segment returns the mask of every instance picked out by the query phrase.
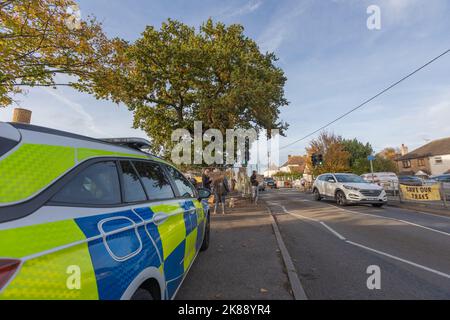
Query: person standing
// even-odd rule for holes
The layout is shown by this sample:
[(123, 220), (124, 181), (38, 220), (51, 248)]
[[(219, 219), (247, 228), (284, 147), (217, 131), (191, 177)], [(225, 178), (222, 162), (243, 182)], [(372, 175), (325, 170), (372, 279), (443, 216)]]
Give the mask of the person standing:
[(217, 214), (218, 208), (220, 203), (222, 210), (222, 214), (225, 214), (225, 206), (226, 196), (229, 191), (228, 181), (227, 180), (223, 173), (219, 170), (215, 170), (212, 183), (214, 196), (214, 214)]
[(210, 177), (210, 173), (209, 169), (205, 169), (202, 175), (202, 187), (207, 189), (210, 190), (211, 190), (211, 184), (212, 182)]
[(258, 180), (257, 173), (256, 171), (253, 171), (253, 173), (250, 179), (250, 181), (252, 188), (252, 202), (256, 204), (257, 204), (259, 196), (259, 184)]

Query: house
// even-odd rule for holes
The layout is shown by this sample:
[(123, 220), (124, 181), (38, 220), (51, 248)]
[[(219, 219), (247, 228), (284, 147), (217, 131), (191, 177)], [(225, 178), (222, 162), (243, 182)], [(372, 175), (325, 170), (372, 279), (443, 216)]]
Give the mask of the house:
[(272, 177), (276, 175), (279, 171), (279, 167), (272, 163), (269, 167), (269, 168), (264, 171), (264, 174), (263, 172), (264, 177)]
[(304, 156), (294, 156), (288, 155), (288, 160), (284, 165), (280, 167), (280, 172), (286, 173), (297, 174), (295, 173), (303, 174), (306, 166), (306, 157)]
[(430, 176), (443, 174), (450, 171), (450, 137), (433, 141), (411, 152), (403, 152), (408, 149), (402, 145), (402, 156), (396, 159), (400, 174), (404, 174), (413, 175), (420, 171), (422, 171)]

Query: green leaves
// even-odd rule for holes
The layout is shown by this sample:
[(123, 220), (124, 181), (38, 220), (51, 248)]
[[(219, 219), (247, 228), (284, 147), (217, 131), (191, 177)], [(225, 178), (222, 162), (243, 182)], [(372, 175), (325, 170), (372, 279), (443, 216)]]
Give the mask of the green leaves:
[(274, 65), (275, 59), (274, 54), (262, 54), (255, 42), (244, 35), (242, 26), (238, 25), (227, 26), (221, 23), (215, 23), (210, 19), (201, 26), (198, 31), (177, 21), (169, 19), (158, 30), (149, 26), (135, 43), (129, 45), (119, 54), (120, 60), (127, 63), (120, 68), (111, 68), (104, 73), (109, 73), (108, 85), (97, 85), (96, 93), (98, 97), (107, 98), (126, 104), (134, 113), (134, 126), (144, 130), (153, 141), (156, 151), (169, 151), (171, 146), (170, 137), (172, 130), (183, 128), (193, 132), (194, 121), (203, 121), (204, 131), (214, 127), (225, 134), (226, 129), (246, 128), (267, 129), (279, 129), (283, 132), (288, 125), (279, 121), (279, 108), (288, 104), (284, 96), (284, 85), (286, 81), (283, 71)]
[(108, 39), (95, 19), (81, 21), (75, 30), (66, 23), (70, 16), (66, 9), (76, 4), (73, 0), (40, 0), (36, 1), (5, 1), (0, 7), (0, 106), (6, 106), (12, 103), (13, 96), (27, 86), (58, 86), (54, 79), (57, 74), (71, 75), (72, 82), (64, 84), (94, 95), (98, 99), (108, 99), (116, 103), (124, 103), (134, 114), (134, 127), (143, 129), (153, 142), (155, 153), (168, 154), (171, 148), (171, 132), (182, 127), (193, 133), (194, 121), (202, 121), (204, 131), (212, 128), (219, 129), (224, 135), (227, 129), (279, 129), (282, 135), (289, 125), (279, 120), (280, 108), (289, 104), (283, 95), (286, 78), (282, 70), (275, 66), (276, 58), (273, 53), (261, 53), (256, 43), (244, 35), (244, 27), (236, 24), (228, 26), (222, 23), (215, 23), (210, 19), (200, 26), (198, 30), (175, 20), (168, 19), (159, 29), (149, 26), (144, 30), (140, 38), (133, 43), (120, 39)]
[(364, 144), (359, 141), (356, 138), (352, 140), (343, 140), (344, 147), (347, 152), (349, 152), (350, 156), (349, 161), (349, 165), (353, 173), (360, 175), (366, 173), (370, 172), (370, 164), (368, 160), (368, 156), (372, 155), (374, 151), (372, 147), (369, 143)]
[[(350, 140), (343, 140), (344, 147), (346, 151), (350, 153), (349, 164), (352, 172), (359, 175), (371, 172), (370, 163), (367, 157), (374, 153), (372, 146), (368, 143), (364, 144), (356, 139)], [(374, 170), (377, 172), (397, 172), (397, 165), (393, 160), (396, 156), (396, 150), (392, 148), (387, 148), (378, 154), (377, 153), (374, 163)]]

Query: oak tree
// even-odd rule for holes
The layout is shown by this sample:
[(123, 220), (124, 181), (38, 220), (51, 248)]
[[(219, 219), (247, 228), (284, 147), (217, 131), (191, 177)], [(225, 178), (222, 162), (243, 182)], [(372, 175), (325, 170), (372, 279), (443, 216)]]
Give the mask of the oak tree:
[(154, 143), (153, 152), (167, 154), (171, 147), (171, 134), (173, 130), (181, 128), (194, 132), (194, 121), (203, 121), (203, 132), (211, 128), (218, 129), (225, 135), (227, 129), (280, 129), (282, 135), (287, 128), (287, 124), (279, 120), (280, 108), (288, 104), (284, 96), (284, 86), (286, 79), (282, 70), (275, 65), (276, 59), (274, 53), (261, 53), (256, 43), (251, 39), (245, 36), (243, 26), (235, 24), (227, 26), (221, 23), (215, 23), (210, 19), (197, 30), (180, 22), (169, 19), (158, 29), (148, 26), (140, 38), (133, 43), (123, 44), (117, 51), (117, 64), (100, 72), (101, 75), (90, 87), (98, 98), (106, 98), (118, 103), (124, 103), (134, 114), (134, 127), (143, 129)]

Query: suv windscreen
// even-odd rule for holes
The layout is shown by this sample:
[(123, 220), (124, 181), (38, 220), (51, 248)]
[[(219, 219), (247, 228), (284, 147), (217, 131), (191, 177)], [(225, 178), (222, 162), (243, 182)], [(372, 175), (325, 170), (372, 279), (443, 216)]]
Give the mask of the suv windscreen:
[(341, 183), (367, 183), (364, 179), (359, 176), (355, 175), (351, 175), (347, 174), (343, 175), (344, 174), (336, 174), (335, 176), (338, 182)]
[(124, 195), (124, 201), (128, 203), (141, 202), (146, 201), (147, 197), (138, 175), (130, 161), (119, 161), (122, 169), (122, 180)]
[(150, 200), (160, 200), (165, 199), (174, 198), (175, 196), (169, 181), (160, 165), (153, 163), (141, 161), (135, 161), (133, 163), (140, 176), (143, 183), (148, 196)]
[(67, 184), (53, 197), (51, 201), (56, 203), (60, 203), (80, 205), (113, 205), (121, 203), (120, 187), (118, 174), (116, 164), (112, 161), (95, 163), (80, 173), (72, 180)]

